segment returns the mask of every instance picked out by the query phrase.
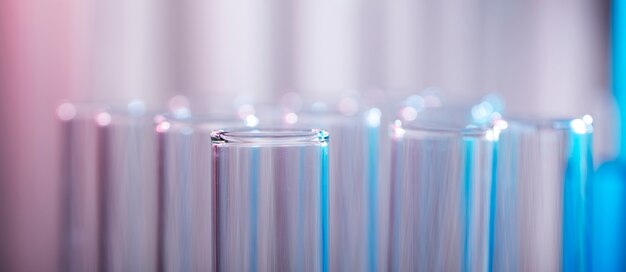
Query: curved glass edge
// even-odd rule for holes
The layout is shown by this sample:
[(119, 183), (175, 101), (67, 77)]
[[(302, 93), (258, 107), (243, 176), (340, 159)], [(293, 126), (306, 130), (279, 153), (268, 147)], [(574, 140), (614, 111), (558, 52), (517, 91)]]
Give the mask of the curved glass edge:
[(423, 120), (407, 123), (397, 120), (390, 126), (390, 134), (392, 138), (419, 137), (427, 135), (436, 136), (461, 137), (478, 138), (483, 137), (487, 140), (492, 141), (497, 141), (501, 133), (508, 131), (525, 132), (533, 133), (539, 130), (544, 130), (567, 131), (574, 134), (585, 135), (593, 133), (593, 118), (589, 115), (583, 115), (582, 117), (553, 119), (547, 118), (542, 119), (502, 118), (498, 118), (485, 125), (454, 123), (454, 119), (450, 122), (431, 121)]
[(288, 145), (327, 144), (329, 135), (325, 130), (317, 129), (251, 129), (216, 130), (211, 133), (211, 140), (213, 144), (223, 145), (226, 144), (238, 144), (269, 145)]
[(511, 130), (526, 131), (532, 132), (541, 130), (569, 131), (575, 134), (592, 134), (594, 130), (593, 125), (593, 117), (587, 114), (579, 117), (561, 118), (520, 118), (510, 117), (506, 119)]
[(404, 137), (417, 138), (426, 136), (437, 137), (482, 138), (492, 141), (501, 130), (506, 128), (506, 122), (500, 121), (490, 125), (480, 125), (470, 124), (462, 126), (462, 125), (438, 122), (419, 121), (406, 124), (399, 120), (397, 120), (392, 124), (390, 126), (390, 136), (393, 138), (406, 138)]

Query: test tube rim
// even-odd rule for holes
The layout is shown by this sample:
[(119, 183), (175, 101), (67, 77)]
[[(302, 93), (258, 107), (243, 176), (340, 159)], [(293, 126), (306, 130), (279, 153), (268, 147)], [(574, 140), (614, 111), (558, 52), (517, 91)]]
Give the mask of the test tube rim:
[(466, 137), (475, 138), (484, 137), (489, 131), (493, 129), (493, 126), (489, 125), (478, 125), (470, 124), (462, 126), (444, 122), (433, 122), (423, 121), (418, 121), (410, 122), (405, 124), (401, 122), (398, 125), (398, 122), (391, 124), (392, 133), (396, 136), (406, 137), (409, 136), (419, 137), (425, 135), (433, 135), (453, 137)]
[(296, 129), (274, 128), (237, 128), (235, 129), (226, 129), (216, 130), (211, 133), (211, 140), (213, 144), (222, 145), (244, 145), (273, 146), (296, 145), (310, 145), (327, 144), (329, 135), (325, 130), (319, 129)]
[[(535, 133), (571, 133), (591, 135), (594, 132), (593, 119), (590, 115), (583, 115), (580, 117), (552, 118), (530, 117), (510, 117), (506, 118), (508, 128), (502, 132), (504, 133), (530, 134)], [(591, 120), (584, 120), (588, 117)]]

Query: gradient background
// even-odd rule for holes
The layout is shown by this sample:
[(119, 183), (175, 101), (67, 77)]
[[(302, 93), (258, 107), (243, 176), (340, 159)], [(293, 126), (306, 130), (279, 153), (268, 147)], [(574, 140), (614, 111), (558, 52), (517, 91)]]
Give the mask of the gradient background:
[(118, 102), (139, 98), (156, 108), (172, 95), (181, 94), (208, 99), (231, 99), (239, 95), (247, 95), (262, 103), (274, 101), (284, 93), (295, 91), (317, 98), (333, 98), (338, 91), (379, 89), (400, 97), (435, 85), (452, 101), (467, 101), (491, 92), (499, 92), (506, 100), (508, 113), (549, 116), (568, 116), (590, 112), (596, 119), (596, 164), (616, 154), (614, 108), (609, 87), (609, 1), (559, 0), (542, 1), (437, 0), (271, 0), (263, 1), (241, 0), (105, 0), (0, 0), (0, 271), (53, 271), (58, 268), (59, 200), (59, 133), (54, 112), (60, 100)]

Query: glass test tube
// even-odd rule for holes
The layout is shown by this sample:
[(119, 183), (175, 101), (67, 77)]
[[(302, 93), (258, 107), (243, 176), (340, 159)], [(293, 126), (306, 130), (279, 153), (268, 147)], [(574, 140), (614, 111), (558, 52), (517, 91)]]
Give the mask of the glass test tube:
[(491, 204), (494, 128), (466, 127), (462, 124), (429, 123), (425, 121), (414, 122), (406, 125), (397, 120), (391, 127), (392, 151), (390, 221), (388, 271), (487, 271), (489, 262), (489, 238), (490, 229), (489, 218)]
[(99, 229), (98, 222), (98, 196), (97, 159), (95, 155), (97, 150), (98, 136), (96, 122), (94, 118), (101, 107), (97, 105), (75, 104), (67, 102), (60, 105), (57, 109), (57, 115), (60, 121), (62, 137), (62, 145), (61, 160), (62, 165), (61, 196), (62, 205), (61, 234), (61, 271), (96, 271), (98, 266), (98, 233)]
[(169, 115), (159, 116), (156, 128), (159, 139), (159, 196), (159, 212), (160, 262), (163, 271), (215, 271), (214, 248), (213, 212), (214, 206), (212, 181), (212, 163), (211, 132), (215, 130), (243, 126), (243, 121), (235, 120), (231, 121), (202, 117), (176, 118)]
[(328, 271), (328, 133), (322, 130), (301, 130), (275, 129), (273, 130), (249, 130), (215, 131), (212, 136), (214, 162), (216, 205), (217, 271)]
[(508, 121), (508, 128), (502, 130), (497, 146), (496, 190), (493, 262), (493, 269), (497, 271), (580, 271), (590, 269), (589, 253), (590, 226), (587, 222), (591, 217), (588, 196), (590, 176), (593, 171), (591, 148), (592, 132), (591, 117), (585, 116), (585, 118), (559, 121)]
[(99, 242), (101, 258), (99, 267), (101, 271), (157, 271), (158, 242), (157, 231), (158, 186), (157, 177), (157, 139), (154, 127), (154, 117), (144, 113), (142, 105), (130, 103), (128, 111), (109, 110), (99, 113), (96, 117), (96, 121), (99, 126), (99, 138), (98, 149), (99, 163), (99, 221), (100, 227)]

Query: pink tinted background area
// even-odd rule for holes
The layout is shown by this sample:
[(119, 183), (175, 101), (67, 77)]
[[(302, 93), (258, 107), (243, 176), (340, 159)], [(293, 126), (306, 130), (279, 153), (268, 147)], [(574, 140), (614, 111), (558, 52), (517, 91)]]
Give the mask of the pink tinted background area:
[(3, 1), (0, 5), (0, 122), (2, 127), (0, 131), (0, 242), (0, 271), (55, 271), (57, 267), (57, 243), (59, 204), (57, 200), (59, 175), (57, 156), (59, 149), (59, 135), (54, 114), (56, 101), (79, 89), (80, 67), (75, 65), (79, 50), (71, 40), (76, 38), (74, 30), (77, 26), (74, 21), (73, 9), (80, 5), (80, 1)]

